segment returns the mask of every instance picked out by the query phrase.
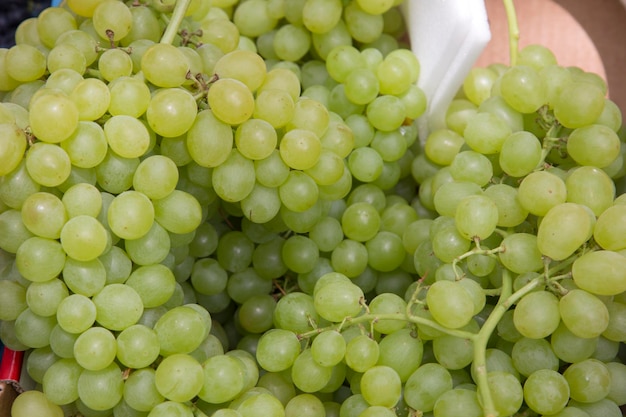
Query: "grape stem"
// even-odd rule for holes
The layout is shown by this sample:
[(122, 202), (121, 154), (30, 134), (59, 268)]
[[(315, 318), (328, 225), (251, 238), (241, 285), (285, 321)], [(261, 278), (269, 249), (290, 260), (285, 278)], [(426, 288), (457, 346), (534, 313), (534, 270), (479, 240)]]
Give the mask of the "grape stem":
[(172, 44), (174, 39), (178, 32), (180, 26), (185, 16), (187, 10), (192, 0), (177, 0), (171, 18), (163, 35), (160, 41), (160, 43)]
[(510, 66), (515, 66), (517, 61), (518, 51), (518, 47), (520, 35), (519, 30), (515, 8), (512, 0), (503, 0), (507, 18), (507, 22), (509, 30)]

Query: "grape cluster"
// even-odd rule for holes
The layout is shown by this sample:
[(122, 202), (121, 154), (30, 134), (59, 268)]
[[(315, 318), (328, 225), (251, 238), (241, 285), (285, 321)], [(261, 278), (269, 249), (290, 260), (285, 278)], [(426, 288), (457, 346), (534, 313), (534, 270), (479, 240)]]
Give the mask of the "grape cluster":
[(420, 64), (405, 42), (405, 25), (396, 0), (259, 0), (167, 1), (70, 0), (20, 24), (15, 46), (0, 50), (0, 339), (14, 350), (27, 350), (26, 371), (36, 386), (15, 400), (13, 417), (257, 417), (508, 416), (512, 414), (615, 417), (626, 400), (626, 368), (618, 352), (626, 337), (626, 212), (620, 184), (625, 172), (620, 110), (606, 95), (606, 83), (594, 74), (558, 65), (550, 50), (536, 45), (519, 51), (517, 63), (473, 69), (447, 112), (446, 126), (421, 139), (413, 122), (426, 111), (426, 97), (418, 85)]

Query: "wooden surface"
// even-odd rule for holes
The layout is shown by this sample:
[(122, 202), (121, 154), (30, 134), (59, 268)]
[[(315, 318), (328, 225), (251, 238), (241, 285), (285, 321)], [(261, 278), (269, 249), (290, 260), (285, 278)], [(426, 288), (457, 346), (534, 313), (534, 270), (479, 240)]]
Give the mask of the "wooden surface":
[[(560, 65), (577, 66), (600, 75), (606, 80), (609, 86), (609, 95), (626, 115), (626, 9), (620, 0), (517, 0), (515, 4), (520, 32), (520, 47), (530, 44), (537, 43), (547, 46), (554, 52)], [(482, 66), (495, 62), (509, 63), (508, 28), (502, 0), (485, 0), (493, 38), (476, 64)]]

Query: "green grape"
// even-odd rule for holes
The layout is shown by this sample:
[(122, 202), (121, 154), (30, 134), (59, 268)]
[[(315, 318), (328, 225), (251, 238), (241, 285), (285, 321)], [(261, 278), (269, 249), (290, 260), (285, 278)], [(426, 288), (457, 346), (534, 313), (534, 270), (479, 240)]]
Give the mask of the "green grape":
[(310, 32), (304, 27), (287, 23), (278, 28), (273, 39), (273, 46), (274, 52), (280, 60), (295, 62), (300, 60), (308, 51), (311, 45), (311, 39)]
[(55, 240), (33, 236), (24, 241), (17, 250), (15, 259), (17, 268), (20, 274), (29, 281), (36, 282), (44, 282), (52, 279), (58, 276), (64, 268), (66, 256), (60, 243)]
[(238, 80), (231, 78), (221, 78), (212, 85), (207, 98), (210, 106), (216, 117), (225, 123), (233, 125), (238, 125), (244, 122), (252, 116), (254, 109), (254, 98), (251, 91), (245, 84)]
[(606, 364), (596, 359), (586, 359), (572, 364), (563, 372), (563, 376), (570, 388), (570, 396), (573, 400), (588, 403), (592, 403), (600, 400), (606, 397), (610, 391), (611, 383), (611, 374)]
[(393, 368), (386, 366), (377, 365), (368, 369), (364, 372), (360, 381), (360, 389), (364, 399), (370, 404), (376, 406), (382, 406), (388, 408), (395, 406), (400, 399), (401, 395), (401, 383), (400, 378)]
[[(142, 300), (143, 308), (151, 308), (159, 306), (168, 301), (175, 291), (175, 278), (173, 272), (164, 265), (157, 263), (152, 264), (145, 264), (134, 269), (124, 284), (129, 286), (135, 290)], [(127, 246), (129, 241), (125, 241)]]
[(493, 168), (491, 163), (487, 157), (477, 152), (468, 150), (459, 152), (453, 159), (450, 164), (450, 172), (453, 178), (457, 181), (466, 181), (473, 182), (482, 187), (488, 184), (493, 175)]
[(344, 174), (345, 166), (344, 160), (334, 152), (323, 147), (320, 151), (319, 158), (315, 164), (310, 168), (304, 171), (306, 174), (313, 178), (318, 185), (334, 185), (341, 179)]
[(189, 66), (182, 51), (172, 45), (164, 43), (154, 43), (146, 48), (145, 52), (141, 56), (140, 66), (143, 73), (148, 81), (158, 87), (179, 87), (185, 82)]
[(97, 259), (93, 259), (88, 261), (80, 261), (68, 256), (63, 269), (63, 275), (64, 281), (70, 290), (74, 293), (81, 294), (87, 296), (92, 296), (101, 290), (106, 283), (106, 271), (103, 264)]
[(195, 309), (189, 306), (178, 306), (169, 310), (158, 319), (154, 326), (154, 330), (156, 331), (162, 355), (167, 356), (178, 353), (189, 353), (196, 349), (204, 339), (207, 333), (205, 319), (201, 313)]
[(472, 240), (477, 238), (483, 240), (489, 237), (495, 231), (499, 216), (498, 209), (495, 203), (488, 196), (482, 195), (469, 195), (460, 200), (456, 208), (455, 217), (455, 222), (457, 229), (464, 238)]
[(311, 393), (321, 390), (330, 381), (332, 373), (332, 368), (319, 365), (312, 357), (311, 349), (304, 349), (296, 358), (291, 369), (291, 378), (296, 388), (306, 393)]
[(281, 137), (279, 148), (280, 156), (287, 165), (293, 169), (304, 170), (311, 168), (316, 164), (320, 156), (321, 148), (321, 143), (319, 138), (315, 133), (308, 130), (300, 129), (291, 129)]
[(81, 215), (85, 215), (93, 217), (97, 217), (99, 215), (102, 208), (102, 197), (99, 190), (93, 185), (86, 183), (78, 183), (67, 189), (61, 198), (69, 219)]
[[(233, 146), (233, 133), (231, 127), (218, 119), (211, 110), (201, 110), (196, 116), (196, 120), (187, 133), (186, 144), (190, 155), (197, 164), (206, 167), (213, 167), (218, 166), (225, 162), (229, 155)], [(210, 136), (207, 132), (211, 132)]]
[(155, 385), (155, 370), (151, 368), (140, 368), (131, 373), (126, 380), (124, 384), (124, 390), (123, 394), (125, 402), (134, 409), (140, 411), (148, 412), (164, 401), (164, 397), (159, 393)]
[(606, 172), (598, 168), (590, 166), (584, 166), (573, 169), (566, 177), (567, 201), (582, 204), (590, 208), (596, 216), (599, 216), (612, 205), (615, 195), (615, 185)]
[(73, 359), (68, 358), (66, 359), (61, 359), (52, 364), (49, 369), (45, 372), (42, 383), (42, 391), (48, 400), (57, 405), (64, 405), (72, 403), (78, 399), (78, 380), (83, 368)]
[[(312, 296), (306, 293), (300, 292), (293, 292), (286, 295), (278, 300), (277, 304), (274, 310), (273, 318), (275, 327), (279, 329), (289, 330), (293, 332), (300, 333), (306, 332), (312, 329), (312, 323), (319, 322), (319, 316), (315, 310)], [(318, 271), (314, 270), (310, 274)], [(315, 268), (320, 270), (320, 267)]]
[(358, 49), (350, 45), (340, 45), (330, 50), (325, 58), (327, 74), (337, 82), (341, 83), (345, 82), (347, 77), (355, 70), (364, 66), (364, 60)]
[(607, 126), (596, 124), (589, 125), (584, 125), (573, 130), (569, 136), (567, 142), (567, 152), (571, 158), (575, 160), (580, 165), (588, 165), (600, 168), (604, 168), (610, 165), (620, 154), (620, 142), (617, 133)]
[(366, 105), (375, 99), (380, 92), (380, 88), (379, 81), (374, 71), (368, 68), (356, 68), (349, 73), (345, 78), (344, 82), (345, 94), (348, 99), (353, 103), (359, 105)]
[[(449, 370), (456, 370), (464, 368), (472, 362), (473, 358), (474, 348), (468, 339), (463, 339), (455, 336), (445, 335), (435, 335), (432, 341), (432, 348), (434, 356), (437, 362)], [(474, 333), (478, 331), (478, 324), (475, 320), (471, 320), (468, 324), (460, 329)]]
[(380, 350), (378, 343), (367, 335), (359, 334), (348, 341), (344, 358), (347, 366), (354, 371), (362, 373), (375, 366), (379, 360)]
[(451, 262), (456, 258), (469, 251), (471, 245), (471, 241), (463, 236), (461, 234), (456, 227), (444, 227), (443, 229), (432, 235), (431, 247), (434, 254), (440, 261), (447, 262)]
[(278, 140), (276, 132), (273, 126), (268, 122), (262, 119), (249, 119), (237, 127), (235, 134), (235, 143), (238, 149), (246, 158), (254, 160), (260, 160), (266, 158), (271, 155), (276, 146)]
[[(194, 123), (198, 109), (196, 102), (192, 94), (186, 90), (178, 88), (163, 88), (154, 93), (151, 98), (145, 114), (147, 122), (151, 129), (157, 134), (164, 137), (177, 137), (183, 135), (191, 128)], [(210, 105), (217, 116), (221, 107)], [(219, 90), (221, 88), (215, 83), (209, 91)], [(211, 94), (209, 94), (209, 100), (211, 100)]]
[(36, 30), (40, 40), (46, 47), (51, 48), (53, 47), (58, 37), (62, 34), (68, 31), (77, 29), (77, 22), (75, 18), (68, 9), (48, 7), (41, 12), (37, 17), (36, 24)]
[(546, 337), (554, 332), (558, 326), (560, 321), (559, 304), (558, 300), (555, 295), (547, 291), (536, 291), (528, 294), (519, 301), (514, 311), (513, 320), (516, 328), (523, 336), (536, 339), (542, 338)]
[(253, 114), (254, 118), (266, 121), (274, 128), (280, 128), (286, 126), (289, 121), (293, 118), (295, 103), (289, 92), (282, 89), (274, 88), (275, 89), (267, 88), (257, 93), (255, 98), (255, 102)]
[(80, 375), (78, 379), (78, 392), (80, 400), (89, 408), (98, 411), (103, 411), (112, 408), (122, 399), (123, 393), (123, 379), (122, 372), (116, 363), (112, 363), (104, 369), (95, 371), (89, 370), (84, 370)]
[(2, 146), (2, 152), (0, 152), (0, 162), (2, 167), (0, 170), (0, 175), (4, 176), (16, 169), (23, 158), (24, 153), (26, 149), (26, 138), (23, 130), (19, 129), (17, 125), (8, 123), (2, 123), (0, 126), (0, 142)]
[(152, 202), (154, 209), (154, 219), (169, 232), (173, 233), (182, 234), (189, 233), (195, 230), (201, 224), (202, 211), (201, 207), (197, 199), (190, 193), (180, 190), (174, 190), (164, 198)]
[(618, 253), (610, 250), (601, 250), (584, 254), (573, 263), (572, 268), (572, 275), (577, 286), (584, 290), (597, 295), (615, 295), (624, 291), (623, 270), (623, 261)]
[(483, 113), (477, 113), (468, 119), (467, 123), (463, 131), (463, 135), (468, 146), (475, 151), (486, 155), (500, 152), (506, 139), (512, 133), (511, 128), (506, 121), (497, 115), (485, 112)]
[(361, 242), (364, 242), (374, 237), (379, 231), (381, 219), (379, 213), (373, 205), (365, 201), (353, 203), (346, 208), (341, 217), (341, 226), (344, 234), (347, 238)]
[(591, 357), (595, 351), (598, 343), (598, 338), (581, 338), (573, 334), (562, 322), (553, 333), (550, 338), (550, 341), (552, 349), (558, 358), (563, 361), (570, 363), (574, 363), (579, 362)]
[(465, 95), (469, 101), (476, 105), (480, 105), (491, 96), (491, 90), (493, 85), (497, 78), (497, 74), (489, 68), (476, 67), (471, 69), (469, 73), (464, 79), (462, 88)]
[(569, 404), (574, 408), (587, 415), (594, 416), (619, 417), (622, 412), (620, 408), (614, 402), (605, 398), (596, 402), (586, 403), (574, 400), (570, 400)]
[(515, 342), (511, 351), (511, 357), (512, 363), (516, 370), (522, 375), (526, 377), (539, 370), (548, 370), (557, 371), (559, 367), (559, 360), (550, 346), (550, 342), (545, 339), (536, 339), (523, 337)]
[(537, 138), (533, 133), (525, 131), (519, 131), (512, 134), (504, 141), (499, 156), (499, 164), (503, 171), (514, 177), (523, 177), (530, 173), (539, 165), (541, 158), (541, 144)]
[(547, 102), (547, 92), (543, 79), (533, 67), (519, 64), (505, 71), (500, 80), (500, 91), (502, 96), (509, 105), (521, 113), (532, 113)]
[(607, 329), (603, 332), (602, 336), (607, 339), (613, 341), (618, 341), (623, 339), (624, 329), (624, 315), (626, 312), (625, 304), (618, 301), (614, 301), (608, 305), (609, 313), (609, 323)]
[(445, 326), (451, 328), (460, 328), (468, 324), (472, 317), (474, 309), (474, 304), (468, 292), (458, 283), (446, 280), (433, 283), (429, 288), (426, 296), (426, 300), (430, 311), (436, 321)]
[(108, 49), (101, 54), (98, 59), (98, 67), (100, 74), (105, 80), (110, 82), (121, 77), (128, 77), (132, 75), (133, 65), (132, 59), (130, 58), (130, 54), (121, 49)]
[(279, 372), (290, 368), (300, 353), (300, 344), (297, 337), (292, 331), (283, 329), (271, 329), (263, 334), (259, 340), (256, 353), (256, 358), (262, 368), (270, 372)]
[(53, 73), (59, 70), (66, 69), (70, 69), (80, 74), (84, 74), (87, 66), (85, 56), (79, 48), (69, 43), (58, 43), (46, 54), (48, 72)]
[(451, 164), (455, 157), (460, 151), (464, 141), (463, 137), (455, 131), (450, 129), (436, 129), (429, 133), (425, 141), (424, 150), (426, 156), (433, 162), (439, 165), (447, 166)]
[(112, 115), (126, 115), (134, 117), (142, 116), (146, 111), (150, 103), (151, 99), (150, 89), (145, 83), (138, 79), (128, 76), (120, 76), (109, 82), (108, 87), (110, 91), (110, 98), (108, 112)]
[(381, 36), (384, 25), (384, 20), (382, 14), (371, 14), (361, 8), (358, 1), (354, 1), (344, 7), (344, 18), (347, 28), (354, 40), (363, 43), (368, 43), (373, 42)]
[(512, 108), (501, 96), (496, 95), (490, 97), (480, 104), (478, 108), (478, 112), (486, 112), (491, 113), (501, 118), (507, 122), (513, 132), (524, 131), (524, 115)]
[(433, 197), (433, 202), (437, 211), (440, 215), (452, 217), (455, 215), (458, 204), (464, 198), (470, 195), (477, 195), (483, 193), (479, 185), (473, 182), (463, 181), (458, 181), (454, 180), (443, 184), (438, 188)]
[(475, 391), (461, 388), (455, 388), (442, 393), (436, 401), (433, 409), (434, 413), (437, 417), (451, 417), (459, 415), (463, 415), (469, 417), (478, 417), (483, 415), (483, 411), (478, 399), (477, 393)]
[(104, 369), (112, 363), (116, 356), (117, 346), (115, 337), (111, 331), (101, 327), (92, 327), (79, 335), (75, 342), (73, 349), (74, 357), (76, 361), (82, 368), (95, 371)]
[(107, 232), (103, 225), (95, 218), (87, 215), (78, 215), (68, 220), (63, 227), (60, 233), (60, 239), (63, 249), (69, 257), (79, 261), (87, 262), (95, 259), (103, 253), (107, 247), (109, 237)]
[(198, 394), (203, 387), (204, 377), (203, 366), (192, 357), (186, 354), (173, 354), (166, 357), (160, 362), (155, 371), (154, 380), (155, 385), (159, 393), (166, 399), (183, 403), (190, 400)]
[(422, 365), (411, 374), (405, 384), (403, 395), (404, 400), (411, 408), (425, 412), (433, 411), (438, 399), (443, 394), (453, 388), (453, 382), (452, 377), (449, 371), (441, 365), (437, 363), (428, 363)]
[(346, 342), (342, 335), (338, 331), (330, 330), (321, 333), (317, 336), (315, 338), (311, 344), (311, 351), (312, 357), (319, 365), (328, 367), (336, 365), (343, 360), (346, 350)]
[(72, 165), (82, 168), (91, 168), (100, 164), (106, 158), (108, 146), (104, 131), (101, 126), (94, 122), (88, 121), (80, 121), (76, 129), (71, 136), (64, 140), (60, 144), (61, 148), (65, 150), (70, 159)]
[(555, 174), (548, 171), (536, 171), (527, 175), (521, 182), (518, 189), (518, 199), (523, 208), (527, 210), (532, 214), (539, 216), (545, 216), (548, 211), (553, 207), (566, 201), (567, 192), (565, 182)]
[(366, 110), (366, 114), (369, 121), (377, 130), (389, 132), (398, 129), (404, 122), (406, 115), (406, 110), (401, 99), (393, 95), (390, 95), (380, 95), (367, 105)]
[(248, 268), (252, 260), (254, 248), (254, 244), (243, 232), (234, 230), (226, 233), (222, 236), (218, 243), (216, 254), (216, 258), (220, 265), (226, 270), (232, 272), (240, 272)]
[(163, 401), (155, 406), (150, 412), (149, 415), (151, 417), (193, 417), (193, 412), (190, 406), (179, 402), (173, 401)]
[(370, 147), (376, 150), (381, 156), (385, 162), (392, 162), (400, 160), (407, 150), (407, 141), (401, 131), (397, 130), (396, 131), (386, 132), (376, 132), (374, 137), (370, 145)]
[[(375, 314), (403, 314), (406, 309), (406, 302), (398, 295), (391, 293), (380, 293), (369, 302), (370, 313)], [(401, 320), (383, 319), (377, 321), (374, 325), (375, 330), (383, 334), (393, 334), (406, 326)]]
[(559, 309), (562, 321), (572, 333), (581, 338), (594, 338), (600, 336), (606, 329), (609, 323), (609, 311), (606, 305), (596, 296), (586, 291), (579, 289), (572, 289), (559, 300)]
[(267, 294), (259, 294), (248, 298), (239, 308), (236, 316), (239, 324), (244, 331), (255, 334), (261, 334), (273, 327), (273, 314), (276, 304), (276, 302), (272, 296)]
[(326, 412), (324, 408), (324, 405), (318, 397), (312, 394), (308, 394), (300, 394), (290, 399), (285, 406), (285, 417), (322, 417), (326, 416)]
[[(141, 315), (143, 308), (141, 301), (137, 293), (133, 289), (122, 284), (111, 284), (106, 286), (93, 297), (93, 304), (96, 309), (96, 320), (102, 325), (112, 330), (121, 330), (135, 323)], [(64, 330), (70, 331), (68, 328)], [(56, 315), (59, 316), (59, 311)]]
[(524, 400), (532, 410), (543, 415), (553, 415), (563, 410), (568, 403), (570, 390), (567, 380), (563, 375), (556, 371), (549, 369), (540, 369), (529, 375), (523, 386)]
[(555, 206), (548, 211), (539, 226), (537, 233), (537, 245), (542, 254), (556, 260), (562, 260), (574, 253), (578, 248), (592, 236), (595, 220), (592, 213), (585, 206), (575, 203), (563, 203)]
[(77, 84), (70, 94), (70, 98), (76, 105), (79, 110), (79, 119), (82, 121), (93, 121), (101, 118), (108, 110), (110, 103), (110, 91), (105, 83), (97, 79), (84, 79)]
[(174, 162), (170, 159), (161, 155), (151, 155), (142, 160), (138, 166), (133, 176), (133, 189), (144, 194), (149, 198), (158, 200), (167, 196), (175, 189), (179, 178), (179, 172)]
[(130, 368), (139, 369), (147, 367), (155, 361), (159, 354), (159, 344), (156, 332), (152, 329), (144, 325), (136, 324), (128, 327), (120, 332), (117, 336), (116, 343), (117, 343), (116, 356), (120, 363)]
[(523, 65), (528, 65), (538, 70), (544, 67), (557, 64), (557, 60), (553, 52), (545, 46), (538, 44), (529, 44), (520, 50), (518, 58), (518, 62)]
[(99, 3), (94, 9), (91, 17), (96, 31), (100, 37), (106, 40), (117, 41), (125, 37), (130, 31), (132, 23), (132, 15), (128, 7), (124, 4), (110, 0), (106, 0)]
[(20, 313), (16, 319), (14, 324), (15, 336), (19, 342), (29, 347), (36, 348), (47, 346), (49, 343), (50, 335), (55, 325), (55, 317), (53, 316), (43, 317), (36, 314), (27, 308)]
[(281, 254), (284, 263), (289, 269), (297, 273), (306, 273), (311, 271), (315, 266), (319, 257), (319, 249), (315, 243), (307, 237), (299, 235), (288, 237), (283, 246)]
[(71, 294), (60, 302), (57, 308), (56, 317), (58, 324), (64, 331), (75, 334), (82, 333), (92, 326), (96, 318), (96, 307), (93, 301), (89, 298), (83, 295), (77, 294)]
[(286, 179), (278, 188), (279, 197), (285, 208), (294, 212), (300, 213), (313, 208), (318, 201), (319, 195), (319, 188), (313, 179), (302, 171), (295, 170), (291, 170)]
[(315, 309), (321, 317), (329, 321), (336, 322), (340, 322), (346, 317), (356, 317), (362, 308), (361, 300), (364, 296), (362, 290), (357, 286), (350, 282), (348, 278), (340, 273), (333, 273), (332, 276), (337, 276), (341, 278), (333, 281), (322, 284), (324, 277), (328, 277), (332, 275), (327, 274), (321, 277), (315, 285), (313, 298)]
[(46, 70), (46, 57), (43, 52), (34, 46), (27, 44), (19, 44), (11, 47), (6, 54), (5, 60), (6, 70), (9, 76), (17, 81), (23, 83), (36, 80), (42, 77)]
[(523, 400), (523, 389), (521, 384), (515, 376), (507, 372), (499, 371), (495, 371), (487, 373), (488, 385), (484, 388), (480, 386), (477, 389), (479, 398), (481, 389), (490, 389), (495, 408), (498, 413), (502, 415), (511, 415), (517, 411), (521, 407)]
[(55, 187), (60, 185), (70, 177), (71, 167), (71, 162), (67, 153), (58, 145), (43, 142), (39, 142), (29, 147), (25, 160), (28, 172), (32, 179), (43, 186)]
[(500, 245), (504, 249), (498, 255), (499, 259), (506, 268), (514, 272), (521, 274), (528, 272), (537, 271), (541, 270), (544, 265), (542, 255), (538, 247), (538, 240), (536, 236), (528, 233), (514, 233), (504, 238)]
[(561, 91), (554, 98), (552, 103), (555, 117), (565, 127), (574, 129), (583, 127), (592, 124), (602, 113), (605, 102), (605, 95), (601, 88), (591, 83), (573, 79), (564, 85)]
[[(28, 295), (28, 289), (31, 285), (27, 289), (15, 282), (3, 279), (0, 283), (0, 301), (3, 301), (0, 305), (0, 317), (2, 320), (9, 321), (15, 320), (22, 311), (29, 307), (28, 298), (35, 300), (45, 299), (48, 294), (45, 291), (48, 283), (42, 283), (32, 288), (30, 298)], [(34, 304), (35, 311), (31, 308), (37, 315), (46, 316), (49, 311), (46, 311), (48, 306), (43, 306), (42, 310), (38, 310)], [(50, 287), (54, 289), (56, 281), (51, 281)], [(50, 292), (54, 295), (50, 298), (54, 298), (55, 292), (59, 292), (54, 290)], [(55, 308), (60, 300), (53, 304)]]
[(16, 397), (11, 406), (9, 411), (12, 416), (19, 417), (24, 417), (36, 415), (43, 417), (62, 417), (64, 414), (63, 409), (59, 406), (51, 401), (45, 394), (40, 391), (34, 390), (29, 390)]
[[(108, 225), (113, 233), (119, 237), (125, 239), (136, 239), (142, 237), (149, 231), (156, 216), (153, 204), (147, 196), (138, 191), (126, 191), (114, 197), (108, 209), (107, 214)], [(158, 200), (160, 208), (163, 200)]]
[(67, 220), (67, 215), (63, 204), (60, 198), (53, 194), (46, 192), (36, 192), (27, 197), (22, 206), (21, 213), (21, 219), (24, 226), (32, 233), (41, 237), (53, 239), (58, 239), (61, 234), (62, 229)]
[(348, 160), (348, 164), (350, 171), (354, 177), (356, 179), (363, 182), (372, 182), (379, 178), (383, 170), (383, 160), (381, 155), (373, 149), (369, 147), (360, 147), (351, 152)]
[(469, 100), (464, 98), (457, 98), (452, 100), (446, 111), (446, 124), (448, 128), (460, 135), (462, 135), (470, 118), (477, 113), (478, 109), (476, 105)]
[(365, 244), (368, 254), (368, 263), (374, 270), (384, 272), (390, 272), (400, 267), (406, 258), (403, 248), (402, 240), (398, 235), (387, 231), (379, 231), (372, 239), (368, 240)]

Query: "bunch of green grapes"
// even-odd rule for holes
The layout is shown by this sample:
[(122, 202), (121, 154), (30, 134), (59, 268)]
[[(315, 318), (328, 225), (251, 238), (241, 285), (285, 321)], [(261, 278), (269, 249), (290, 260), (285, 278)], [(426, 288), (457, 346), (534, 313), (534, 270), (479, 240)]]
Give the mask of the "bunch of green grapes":
[(413, 123), (427, 108), (424, 93), (417, 85), (421, 65), (405, 43), (405, 28), (398, 1), (341, 0), (187, 0), (125, 3), (117, 0), (70, 0), (21, 23), (13, 48), (0, 49), (0, 338), (9, 348), (28, 351), (25, 370), (36, 387), (16, 399), (12, 416), (157, 417), (270, 417), (501, 416), (517, 414), (612, 417), (626, 401), (626, 368), (618, 352), (626, 337), (624, 234), (626, 221), (619, 189), (624, 173), (620, 114), (599, 77), (575, 68), (562, 68), (547, 49), (535, 45), (520, 51), (516, 65), (473, 69), (447, 114), (446, 126), (421, 139)]

